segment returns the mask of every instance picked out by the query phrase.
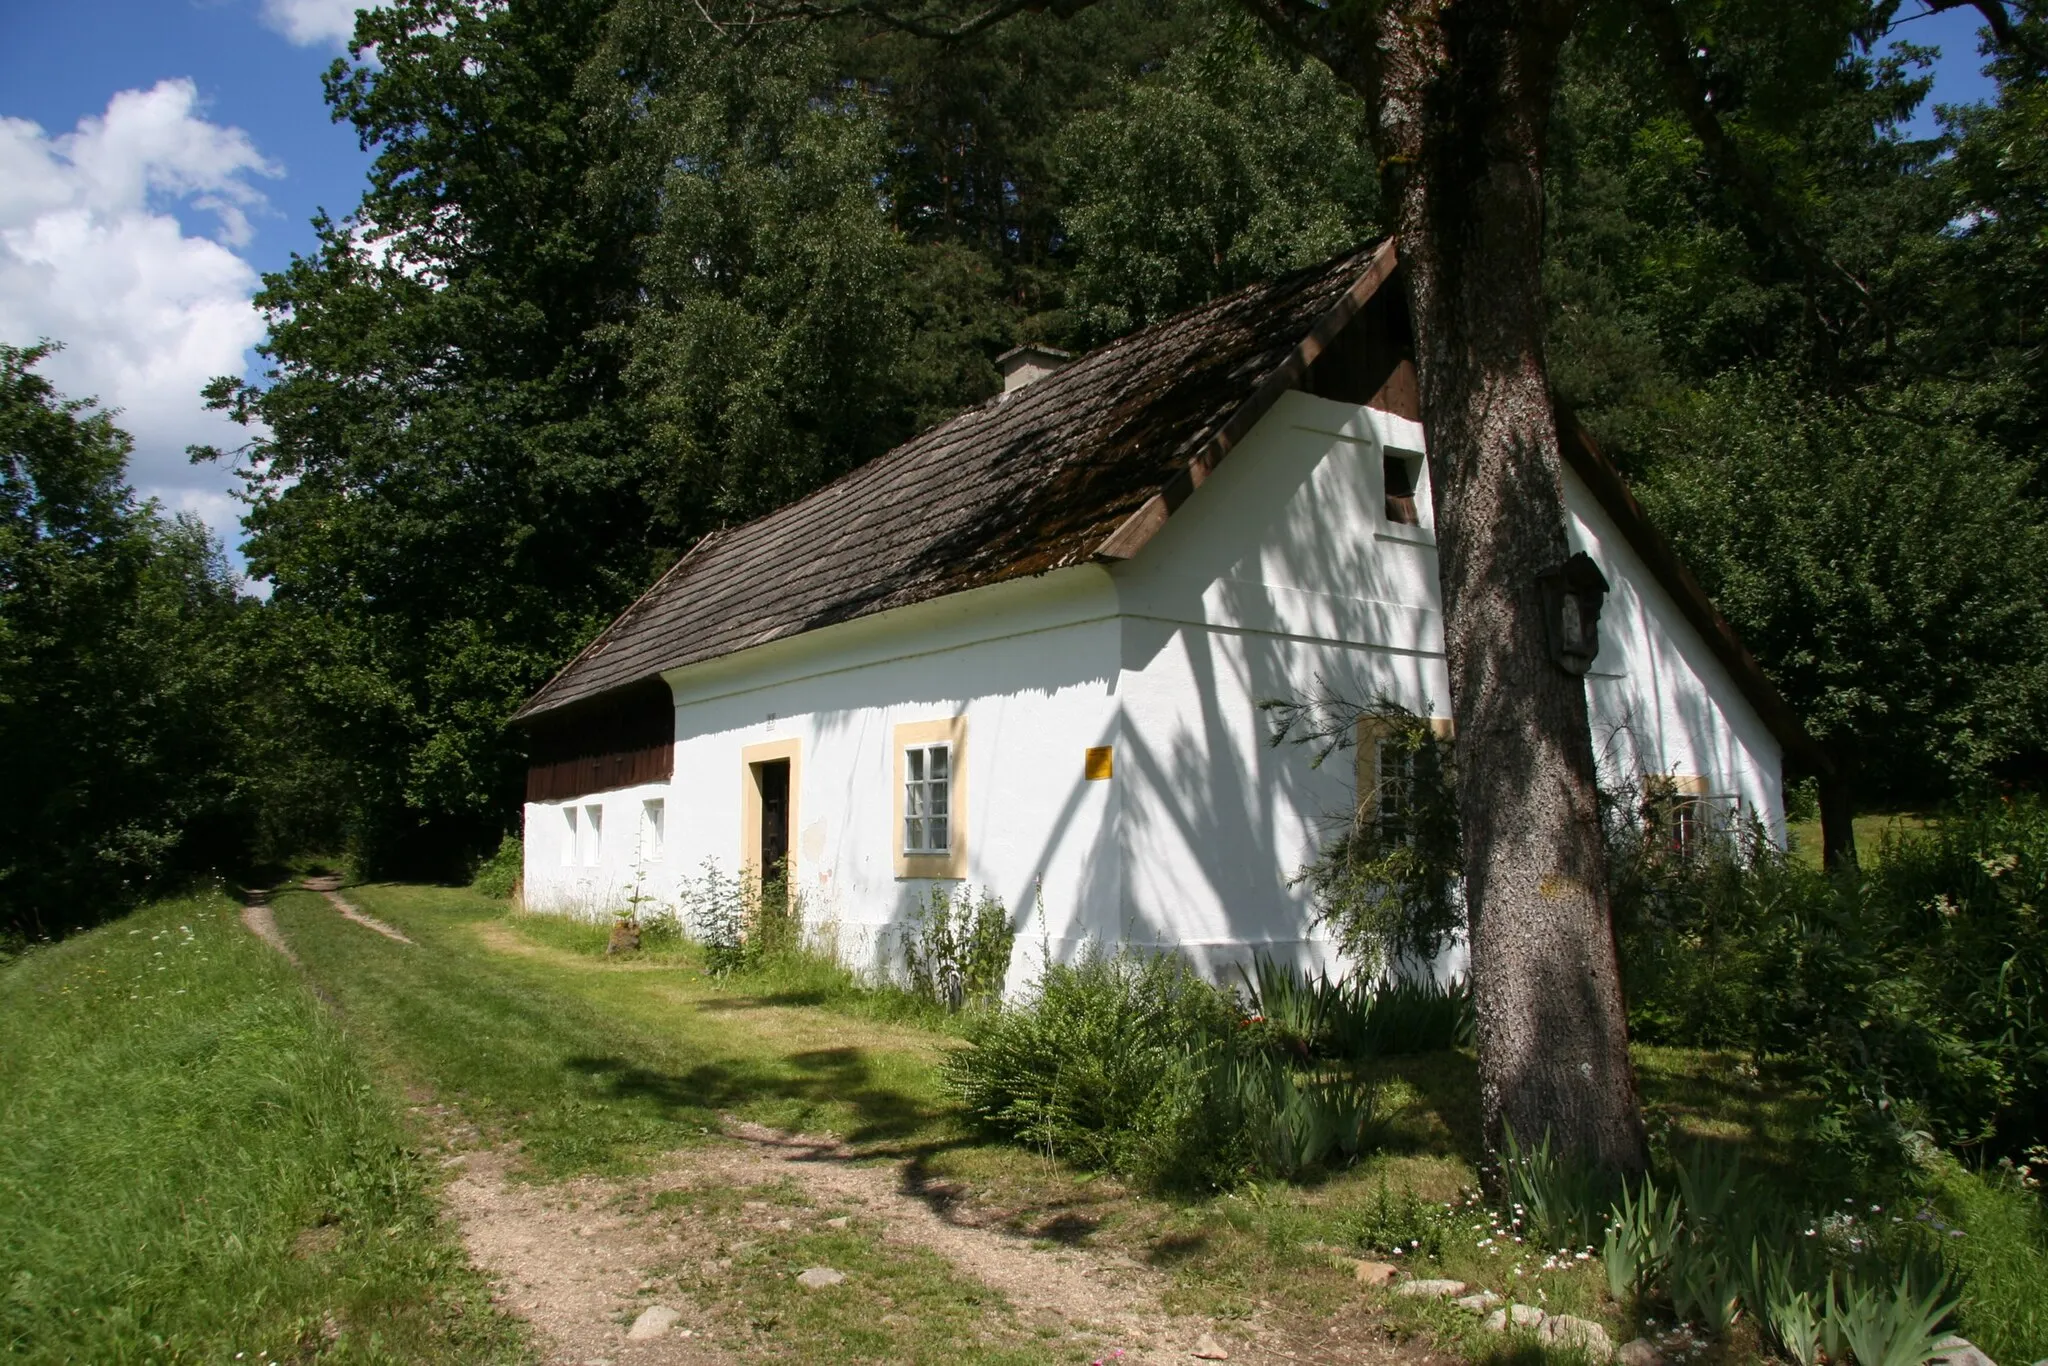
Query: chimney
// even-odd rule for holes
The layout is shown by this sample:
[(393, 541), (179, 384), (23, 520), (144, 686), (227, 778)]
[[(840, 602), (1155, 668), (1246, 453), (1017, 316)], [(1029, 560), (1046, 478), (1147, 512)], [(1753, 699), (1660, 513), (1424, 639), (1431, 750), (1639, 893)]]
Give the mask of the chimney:
[(1004, 379), (1004, 394), (1008, 395), (1061, 368), (1072, 359), (1071, 353), (1033, 344), (1026, 344), (1014, 348), (997, 357), (995, 362)]

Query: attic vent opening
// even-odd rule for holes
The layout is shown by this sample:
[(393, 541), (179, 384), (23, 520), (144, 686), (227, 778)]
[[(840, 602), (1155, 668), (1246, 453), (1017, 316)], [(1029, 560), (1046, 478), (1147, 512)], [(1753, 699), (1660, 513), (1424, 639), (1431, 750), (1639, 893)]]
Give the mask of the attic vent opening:
[(1003, 377), (1005, 395), (1010, 394), (1063, 367), (1072, 359), (1071, 353), (1048, 347), (1027, 344), (1013, 348), (999, 356), (995, 362)]
[(1419, 525), (1415, 494), (1420, 459), (1389, 451), (1383, 454), (1383, 466), (1385, 489), (1385, 516), (1389, 522), (1404, 525)]

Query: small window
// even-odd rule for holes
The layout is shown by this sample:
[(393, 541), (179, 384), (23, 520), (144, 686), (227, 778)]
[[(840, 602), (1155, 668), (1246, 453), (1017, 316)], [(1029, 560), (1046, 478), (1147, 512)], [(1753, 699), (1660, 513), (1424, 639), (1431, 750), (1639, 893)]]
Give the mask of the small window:
[(1647, 777), (1644, 784), (1643, 821), (1653, 849), (1667, 856), (1686, 860), (1705, 851), (1714, 840), (1733, 831), (1740, 821), (1740, 799), (1708, 794), (1706, 781), (1698, 776), (1661, 774)]
[(951, 744), (940, 743), (907, 747), (904, 753), (904, 823), (903, 850), (904, 854), (943, 855), (950, 851)]
[(640, 854), (643, 861), (658, 862), (664, 858), (665, 822), (665, 799), (649, 799), (642, 802), (640, 836)]
[(563, 866), (571, 866), (577, 862), (580, 836), (579, 809), (573, 805), (562, 808), (564, 821), (563, 836), (561, 844), (560, 861)]
[(1377, 820), (1383, 839), (1407, 842), (1413, 838), (1409, 826), (1414, 796), (1416, 755), (1413, 748), (1391, 737), (1382, 737), (1374, 741), (1375, 805)]
[(588, 866), (594, 866), (600, 862), (602, 850), (603, 807), (593, 804), (583, 807), (581, 837), (578, 850), (578, 863)]
[(1419, 461), (1394, 452), (1385, 452), (1382, 457), (1385, 488), (1385, 516), (1389, 522), (1404, 525), (1420, 525), (1416, 502), (1416, 490)]

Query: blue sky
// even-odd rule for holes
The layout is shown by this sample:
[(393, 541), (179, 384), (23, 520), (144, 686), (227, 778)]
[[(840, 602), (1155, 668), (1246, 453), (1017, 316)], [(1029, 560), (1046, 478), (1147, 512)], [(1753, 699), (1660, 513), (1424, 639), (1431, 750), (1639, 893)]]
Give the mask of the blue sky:
[[(44, 369), (62, 390), (117, 406), (136, 441), (133, 482), (170, 507), (198, 512), (233, 546), (237, 511), (224, 469), (190, 466), (182, 452), (192, 442), (233, 445), (240, 433), (199, 405), (197, 388), (215, 373), (252, 371), (262, 326), (248, 303), (261, 275), (314, 245), (309, 219), (322, 207), (338, 218), (354, 208), (368, 160), (349, 129), (329, 121), (319, 75), (344, 48), (358, 0), (0, 0), (0, 340), (21, 345), (47, 336), (68, 344)], [(1962, 103), (1989, 97), (1970, 10), (1907, 20), (1898, 36), (1943, 49), (1934, 99)]]

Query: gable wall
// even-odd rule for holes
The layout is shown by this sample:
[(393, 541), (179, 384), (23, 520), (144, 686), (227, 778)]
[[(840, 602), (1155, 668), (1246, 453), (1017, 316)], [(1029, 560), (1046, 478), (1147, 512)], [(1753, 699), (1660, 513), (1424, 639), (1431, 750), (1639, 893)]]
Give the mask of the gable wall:
[[(1354, 788), (1350, 754), (1313, 769), (1307, 749), (1271, 746), (1259, 701), (1328, 689), (1356, 701), (1385, 696), (1422, 715), (1450, 715), (1428, 480), (1418, 485), (1419, 528), (1384, 519), (1383, 449), (1420, 451), (1419, 426), (1374, 410), (1296, 392), (1286, 395), (1141, 552), (1115, 571), (1123, 624), (1126, 900), (1122, 916), (1138, 941), (1187, 943), (1221, 972), (1255, 946), (1313, 967), (1330, 962), (1302, 889), (1287, 884), (1352, 807)], [(1574, 476), (1566, 476), (1571, 542), (1593, 555), (1616, 586), (1601, 620), (1603, 645), (1588, 694), (1606, 784), (1637, 780), (1642, 771), (1704, 775), (1711, 793), (1736, 795), (1782, 839), (1778, 746), (1727, 675)]]

